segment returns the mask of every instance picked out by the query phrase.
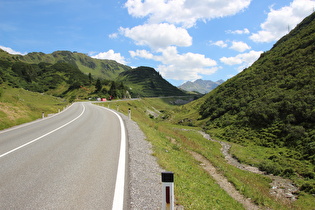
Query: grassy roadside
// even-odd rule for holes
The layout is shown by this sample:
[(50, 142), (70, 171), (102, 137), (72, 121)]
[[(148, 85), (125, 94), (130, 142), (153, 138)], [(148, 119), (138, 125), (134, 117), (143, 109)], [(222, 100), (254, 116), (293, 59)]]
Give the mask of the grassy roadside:
[[(186, 209), (209, 209), (210, 207), (213, 209), (243, 209), (243, 207), (229, 196), (202, 168), (196, 160), (186, 151), (189, 146), (184, 143), (180, 135), (181, 131), (176, 126), (174, 130), (173, 125), (165, 123), (160, 119), (170, 117), (168, 116), (176, 106), (171, 106), (161, 99), (143, 99), (141, 100), (104, 103), (103, 106), (118, 110), (127, 115), (130, 107), (132, 114), (132, 119), (136, 121), (142, 130), (146, 135), (148, 141), (152, 142), (154, 154), (157, 158), (160, 165), (167, 170), (175, 173), (175, 192), (177, 203), (181, 205)], [(160, 113), (159, 117), (156, 116)]]
[[(255, 174), (241, 170), (227, 164), (220, 150), (221, 146), (217, 143), (206, 140), (197, 132), (191, 131), (192, 127), (188, 127), (171, 124), (169, 120), (177, 117), (173, 114), (184, 107), (169, 105), (176, 99), (169, 98), (165, 99), (144, 99), (132, 101), (125, 101), (104, 103), (103, 105), (110, 108), (118, 110), (128, 116), (128, 109), (131, 108), (132, 119), (136, 121), (153, 146), (154, 155), (157, 157), (159, 163), (164, 169), (175, 173), (175, 190), (176, 200), (178, 204), (183, 205), (185, 209), (243, 209), (243, 206), (234, 200), (224, 191), (217, 184), (202, 168), (199, 163), (190, 155), (189, 151), (197, 152), (207, 158), (217, 169), (222, 174), (235, 186), (237, 190), (247, 197), (262, 208), (281, 209), (311, 209), (312, 203), (312, 198), (307, 196), (303, 197), (292, 205), (285, 202), (277, 201), (269, 194), (270, 184), (271, 180), (262, 175)], [(187, 116), (192, 113), (186, 112)]]
[(0, 130), (35, 120), (42, 117), (43, 111), (46, 117), (49, 114), (57, 113), (58, 111), (63, 109), (64, 107), (68, 105), (68, 102), (63, 99), (37, 93), (32, 92), (17, 88), (13, 88), (6, 86), (0, 86)]

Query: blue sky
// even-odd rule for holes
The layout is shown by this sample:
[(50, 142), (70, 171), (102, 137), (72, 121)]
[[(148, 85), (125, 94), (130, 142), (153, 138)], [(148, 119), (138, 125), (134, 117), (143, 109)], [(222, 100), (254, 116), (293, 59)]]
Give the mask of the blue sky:
[(231, 78), (253, 63), (263, 51), (269, 50), (277, 40), (290, 31), (300, 22), (314, 11), (315, 5), (315, 0), (119, 0), (0, 0), (0, 47), (12, 54), (24, 54), (32, 52), (38, 52), (51, 53), (58, 50), (65, 50), (81, 52), (98, 59), (112, 59), (116, 61), (133, 67), (142, 66), (149, 66), (155, 68), (168, 81), (177, 86), (188, 80), (205, 79), (214, 81)]

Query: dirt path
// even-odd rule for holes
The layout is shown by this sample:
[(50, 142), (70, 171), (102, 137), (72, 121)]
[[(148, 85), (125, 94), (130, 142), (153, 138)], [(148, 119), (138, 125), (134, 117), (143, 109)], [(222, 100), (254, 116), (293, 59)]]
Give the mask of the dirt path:
[(234, 199), (243, 205), (245, 209), (254, 210), (259, 209), (259, 207), (252, 202), (251, 201), (251, 200), (247, 198), (240, 193), (235, 188), (224, 176), (217, 172), (216, 168), (203, 156), (195, 152), (191, 151), (190, 150), (190, 154), (198, 161), (201, 162), (201, 166), (211, 175), (220, 186), (223, 189)]
[[(196, 152), (189, 150), (187, 150), (200, 164), (207, 173), (212, 176), (214, 180), (218, 183), (220, 187), (224, 190), (234, 199), (243, 205), (245, 209), (252, 210), (257, 210), (260, 208), (252, 202), (250, 198), (247, 198), (240, 193), (227, 179), (226, 177), (219, 173), (209, 160), (207, 159), (203, 156)], [(170, 141), (173, 144), (177, 144), (176, 140), (170, 137), (167, 137)], [(182, 129), (185, 130), (187, 129)]]
[[(274, 196), (277, 200), (280, 200), (287, 203), (291, 203), (291, 202), (296, 200), (297, 198), (295, 194), (294, 193), (298, 191), (298, 187), (294, 186), (291, 180), (285, 179), (281, 177), (272, 175), (265, 175), (272, 179), (272, 181), (270, 190), (270, 194)], [(258, 168), (243, 164), (240, 163), (229, 154), (229, 151), (231, 147), (228, 143), (212, 139), (209, 134), (204, 133), (206, 132), (199, 131), (200, 134), (205, 138), (212, 141), (220, 143), (222, 146), (221, 150), (224, 156), (228, 163), (242, 170), (251, 171), (249, 172), (260, 174), (265, 174), (264, 172), (259, 170)]]

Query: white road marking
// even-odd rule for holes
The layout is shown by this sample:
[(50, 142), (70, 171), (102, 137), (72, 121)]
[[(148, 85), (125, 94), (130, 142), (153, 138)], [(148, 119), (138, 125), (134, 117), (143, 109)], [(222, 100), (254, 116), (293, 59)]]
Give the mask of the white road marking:
[(85, 107), (82, 103), (83, 107), (83, 111), (80, 114), (80, 115), (75, 118), (67, 123), (47, 133), (29, 142), (22, 145), (7, 152), (1, 155), (0, 154), (0, 158), (1, 158), (7, 155), (20, 149), (37, 141), (41, 139), (46, 136), (47, 136), (56, 131), (68, 125), (76, 120), (82, 116), (85, 111)]
[(125, 174), (126, 154), (126, 139), (125, 126), (123, 121), (119, 114), (111, 110), (101, 106), (99, 106), (115, 114), (118, 118), (120, 123), (121, 131), (121, 141), (119, 159), (117, 172), (116, 179), (115, 190), (112, 208), (112, 210), (123, 210), (124, 205), (124, 194)]

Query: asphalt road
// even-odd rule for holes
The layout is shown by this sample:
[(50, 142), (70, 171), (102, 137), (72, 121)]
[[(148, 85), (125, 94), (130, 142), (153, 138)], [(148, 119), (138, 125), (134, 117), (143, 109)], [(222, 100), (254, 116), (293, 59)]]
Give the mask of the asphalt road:
[(114, 113), (98, 106), (87, 103), (76, 103), (64, 111), (48, 118), (0, 132), (0, 209), (121, 209), (127, 205), (122, 203), (129, 196), (124, 192), (125, 174), (125, 131), (120, 118)]

